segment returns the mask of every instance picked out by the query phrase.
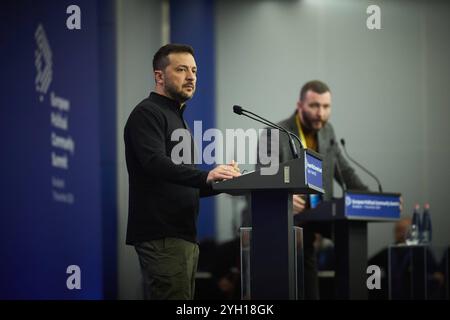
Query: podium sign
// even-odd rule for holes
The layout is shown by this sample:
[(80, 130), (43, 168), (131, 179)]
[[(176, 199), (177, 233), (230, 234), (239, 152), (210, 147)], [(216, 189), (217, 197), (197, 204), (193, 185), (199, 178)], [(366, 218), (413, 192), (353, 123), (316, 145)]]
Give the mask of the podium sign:
[(345, 216), (349, 219), (359, 219), (363, 218), (372, 219), (384, 219), (382, 220), (391, 219), (396, 220), (400, 218), (400, 195), (396, 194), (359, 193), (348, 191), (345, 196)]
[(322, 160), (309, 153), (306, 153), (305, 159), (305, 181), (308, 186), (314, 189), (323, 190), (322, 177)]

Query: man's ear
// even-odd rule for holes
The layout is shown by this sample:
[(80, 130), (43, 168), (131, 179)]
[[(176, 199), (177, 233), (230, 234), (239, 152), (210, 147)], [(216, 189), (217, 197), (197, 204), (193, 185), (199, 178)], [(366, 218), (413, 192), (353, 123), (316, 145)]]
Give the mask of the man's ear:
[(156, 70), (154, 71), (155, 83), (156, 83), (160, 85), (163, 85), (164, 83), (164, 73), (160, 70)]

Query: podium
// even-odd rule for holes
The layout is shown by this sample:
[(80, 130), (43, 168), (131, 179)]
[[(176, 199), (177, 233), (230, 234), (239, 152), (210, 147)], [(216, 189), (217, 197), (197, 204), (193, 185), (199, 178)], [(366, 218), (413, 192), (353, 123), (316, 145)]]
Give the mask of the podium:
[(332, 229), (334, 234), (336, 265), (335, 278), (336, 299), (358, 299), (363, 300), (368, 298), (368, 289), (366, 283), (368, 277), (367, 270), (367, 222), (391, 222), (400, 219), (400, 193), (384, 193), (347, 191), (342, 198), (320, 203), (317, 207), (296, 215), (295, 220), (296, 225), (304, 221), (324, 222), (332, 224)]
[(295, 159), (279, 164), (276, 174), (266, 174), (263, 168), (230, 180), (214, 183), (212, 189), (234, 195), (249, 195), (250, 201), (249, 205), (252, 221), (251, 252), (250, 256), (251, 262), (250, 279), (251, 299), (275, 299), (294, 300), (296, 296), (296, 264), (295, 260), (292, 203), (292, 194), (297, 193), (307, 194), (314, 193), (323, 193), (322, 180), (322, 156), (310, 150), (302, 150), (298, 159)]

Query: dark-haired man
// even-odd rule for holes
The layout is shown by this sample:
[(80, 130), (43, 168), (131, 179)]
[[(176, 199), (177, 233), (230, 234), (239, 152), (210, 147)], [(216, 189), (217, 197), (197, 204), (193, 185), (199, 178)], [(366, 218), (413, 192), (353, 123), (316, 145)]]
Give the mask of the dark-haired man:
[(176, 44), (169, 44), (160, 48), (153, 58), (153, 63), (155, 86), (154, 92), (135, 107), (126, 123), (124, 135), (127, 167), (129, 175), (129, 210), (126, 243), (134, 246), (138, 255), (144, 282), (146, 299), (193, 299), (195, 287), (195, 274), (197, 267), (199, 250), (196, 241), (197, 232), (196, 227), (200, 195), (212, 195), (210, 184), (214, 181), (233, 178), (240, 175), (239, 170), (235, 164), (221, 165), (208, 172), (199, 170), (195, 167), (193, 141), (191, 136), (191, 149), (182, 152), (189, 152), (191, 161), (180, 163), (171, 158), (173, 149), (179, 141), (172, 141), (172, 133), (176, 130), (188, 130), (182, 115), (186, 107), (185, 102), (192, 98), (196, 88), (197, 70), (193, 49), (189, 46)]
[[(325, 83), (317, 80), (306, 83), (302, 88), (295, 112), (287, 119), (278, 124), (300, 137), (304, 146), (320, 153), (323, 157), (323, 172), (324, 200), (330, 200), (333, 195), (333, 178), (340, 184), (344, 183), (348, 189), (359, 190), (367, 190), (367, 186), (363, 184), (352, 168), (343, 157), (337, 143), (333, 127), (328, 121), (331, 114), (331, 91)], [(305, 273), (305, 299), (319, 299), (316, 261), (313, 245), (315, 237), (311, 225), (304, 225)], [(293, 158), (290, 149), (288, 139), (286, 135), (279, 135), (279, 164)], [(303, 195), (293, 195), (294, 215), (303, 212), (308, 205), (307, 197)], [(339, 167), (344, 181), (342, 181), (336, 169), (337, 165)]]

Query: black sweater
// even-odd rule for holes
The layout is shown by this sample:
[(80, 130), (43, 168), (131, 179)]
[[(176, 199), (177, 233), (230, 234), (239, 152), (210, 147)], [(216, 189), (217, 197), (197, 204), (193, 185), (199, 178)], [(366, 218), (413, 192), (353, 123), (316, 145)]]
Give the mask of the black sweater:
[(206, 182), (208, 173), (195, 168), (192, 151), (191, 164), (174, 164), (171, 159), (171, 151), (180, 141), (171, 141), (171, 136), (173, 131), (180, 128), (187, 129), (183, 116), (184, 106), (180, 109), (179, 103), (164, 96), (152, 92), (149, 97), (136, 106), (130, 115), (125, 127), (124, 135), (126, 160), (129, 177), (129, 210), (126, 243), (130, 244), (167, 237), (178, 237), (195, 243), (197, 233), (196, 226), (199, 207), (199, 201), (200, 191), (210, 193), (210, 186)]

